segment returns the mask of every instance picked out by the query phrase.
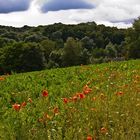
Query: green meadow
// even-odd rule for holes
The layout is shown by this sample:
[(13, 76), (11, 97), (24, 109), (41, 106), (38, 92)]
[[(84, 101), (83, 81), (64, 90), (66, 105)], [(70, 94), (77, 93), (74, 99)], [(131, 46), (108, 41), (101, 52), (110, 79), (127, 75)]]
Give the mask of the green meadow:
[(95, 65), (83, 65), (74, 67), (62, 68), (41, 71), (8, 75), (0, 76), (0, 140), (129, 140), (140, 140), (140, 60), (129, 60), (131, 61), (117, 62), (113, 62)]

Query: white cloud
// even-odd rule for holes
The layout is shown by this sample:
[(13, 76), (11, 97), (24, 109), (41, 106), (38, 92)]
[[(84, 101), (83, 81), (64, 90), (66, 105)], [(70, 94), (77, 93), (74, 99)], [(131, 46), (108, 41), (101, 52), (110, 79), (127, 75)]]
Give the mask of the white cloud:
[(93, 3), (97, 7), (94, 9), (90, 9), (84, 10), (86, 9), (64, 10), (44, 13), (44, 14), (39, 11), (40, 8), (38, 4), (36, 4), (38, 0), (34, 0), (29, 10), (27, 11), (21, 12), (17, 12), (6, 14), (0, 14), (0, 24), (7, 25), (18, 26), (28, 25), (32, 26), (43, 25), (52, 24), (57, 22), (61, 22), (67, 24), (74, 24), (82, 22), (94, 21), (98, 23), (99, 24), (104, 24), (108, 26), (116, 26), (120, 28), (124, 28), (132, 26), (132, 20), (140, 16), (140, 0), (86, 0)]

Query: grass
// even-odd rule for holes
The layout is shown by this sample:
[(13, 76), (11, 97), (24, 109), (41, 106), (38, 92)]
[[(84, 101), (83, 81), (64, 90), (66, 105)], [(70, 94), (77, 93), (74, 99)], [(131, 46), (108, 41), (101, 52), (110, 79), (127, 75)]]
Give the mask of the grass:
[(0, 76), (0, 139), (5, 140), (129, 140), (140, 140), (140, 60), (131, 60), (131, 61), (107, 63), (107, 64), (94, 65), (55, 69), (28, 73)]

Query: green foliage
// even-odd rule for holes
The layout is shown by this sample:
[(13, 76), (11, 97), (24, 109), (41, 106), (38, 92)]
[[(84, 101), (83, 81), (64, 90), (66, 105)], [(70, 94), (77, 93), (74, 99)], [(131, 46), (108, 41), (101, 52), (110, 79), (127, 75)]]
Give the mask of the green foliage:
[(62, 61), (62, 57), (63, 53), (62, 49), (57, 50), (59, 51), (56, 50), (51, 52), (49, 56), (49, 61), (47, 65), (47, 68), (52, 68), (61, 67)]
[(106, 56), (105, 51), (104, 49), (100, 48), (96, 48), (92, 50), (92, 56), (90, 57), (96, 58), (105, 57)]
[[(138, 18), (134, 23), (132, 28), (128, 29), (118, 29), (115, 27), (107, 27), (103, 25), (98, 25), (94, 22), (83, 23), (75, 25), (65, 25), (61, 23), (58, 23), (51, 25), (46, 26), (30, 27), (26, 25), (21, 28), (8, 27), (4, 26), (0, 26), (0, 75), (5, 73), (14, 71), (15, 72), (23, 72), (35, 70), (41, 70), (47, 68), (62, 67), (78, 65), (83, 64), (89, 64), (106, 62), (115, 61), (120, 61), (126, 59), (133, 59), (140, 58), (140, 32), (139, 34), (140, 27), (140, 23)], [(15, 44), (20, 44), (19, 47), (15, 47)]]
[(110, 43), (106, 46), (105, 50), (106, 56), (109, 58), (115, 58), (117, 55), (117, 50), (116, 50), (114, 45), (111, 43)]
[(48, 39), (47, 39), (45, 40), (44, 40), (40, 43), (43, 50), (46, 62), (47, 64), (49, 60), (49, 56), (52, 51), (55, 50), (55, 46), (56, 46), (55, 42)]
[(58, 40), (62, 38), (62, 32), (61, 31), (57, 31), (53, 33), (52, 34), (52, 38), (51, 36), (52, 40)]
[(69, 66), (78, 65), (82, 63), (81, 61), (82, 47), (81, 43), (79, 41), (75, 40), (74, 39), (70, 37), (71, 38), (68, 38), (65, 44), (64, 49), (64, 50), (62, 58), (64, 65), (65, 66)]
[(9, 72), (13, 71), (18, 72), (29, 71), (40, 70), (44, 68), (44, 57), (43, 52), (40, 47), (35, 44), (25, 43), (20, 42), (22, 43), (17, 43), (12, 46), (5, 47), (3, 50), (3, 53), (1, 57), (0, 56), (1, 66), (2, 68), (5, 72)]
[(126, 46), (125, 46), (127, 50), (127, 56), (128, 58), (132, 58), (137, 59), (135, 58), (140, 58), (140, 18), (136, 20), (135, 21), (133, 25), (133, 28), (132, 28), (127, 31)]
[(95, 44), (94, 43), (93, 39), (88, 38), (90, 37), (85, 36), (85, 37), (81, 39), (82, 45), (83, 47), (89, 50), (93, 48)]
[(0, 48), (3, 48), (9, 45), (14, 43), (15, 41), (11, 39), (7, 38), (0, 37)]

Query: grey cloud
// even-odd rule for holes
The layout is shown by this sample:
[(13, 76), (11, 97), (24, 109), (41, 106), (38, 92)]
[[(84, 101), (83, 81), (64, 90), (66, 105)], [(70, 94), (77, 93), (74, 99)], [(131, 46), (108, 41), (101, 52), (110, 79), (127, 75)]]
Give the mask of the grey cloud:
[(51, 0), (47, 2), (41, 7), (41, 11), (43, 12), (54, 11), (64, 10), (75, 9), (90, 9), (94, 8), (93, 4), (85, 2), (84, 0)]
[(28, 9), (30, 5), (31, 1), (32, 0), (0, 0), (0, 13), (8, 13), (16, 11), (24, 11)]

